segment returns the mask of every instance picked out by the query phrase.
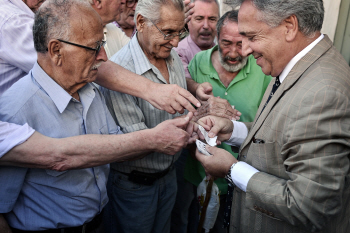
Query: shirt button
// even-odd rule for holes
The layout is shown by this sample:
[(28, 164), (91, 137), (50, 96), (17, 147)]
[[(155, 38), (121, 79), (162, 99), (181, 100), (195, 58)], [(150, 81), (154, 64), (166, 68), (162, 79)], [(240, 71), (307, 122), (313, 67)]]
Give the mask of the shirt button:
[(225, 91), (225, 95), (228, 95), (227, 91), (226, 93)]
[(100, 176), (96, 175), (96, 179), (100, 178), (98, 177)]

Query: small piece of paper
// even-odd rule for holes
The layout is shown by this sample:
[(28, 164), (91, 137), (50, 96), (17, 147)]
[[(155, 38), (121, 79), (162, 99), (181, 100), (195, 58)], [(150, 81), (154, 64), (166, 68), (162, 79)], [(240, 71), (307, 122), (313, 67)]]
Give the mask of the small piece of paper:
[(212, 138), (211, 139), (208, 135), (208, 132), (200, 125), (199, 124), (199, 128), (201, 132), (205, 138), (205, 139), (207, 143), (208, 144), (213, 147), (214, 146), (218, 145), (217, 144), (216, 142), (217, 140), (217, 136), (216, 136)]
[(203, 154), (208, 156), (212, 156), (211, 155), (206, 149), (206, 145), (208, 145), (203, 142), (197, 139), (196, 140), (196, 144), (199, 151)]

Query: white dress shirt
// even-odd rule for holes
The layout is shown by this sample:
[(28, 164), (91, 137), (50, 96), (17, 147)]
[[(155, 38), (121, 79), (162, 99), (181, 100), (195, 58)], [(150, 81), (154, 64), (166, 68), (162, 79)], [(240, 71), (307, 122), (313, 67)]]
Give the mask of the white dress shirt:
[(10, 123), (0, 121), (0, 158), (10, 150), (14, 147), (22, 143), (28, 139), (35, 131), (30, 127), (29, 127), (27, 123), (22, 126)]
[[(247, 186), (250, 179), (253, 175), (259, 171), (245, 162), (239, 161), (231, 170), (231, 177), (234, 184), (239, 188), (244, 191), (246, 191)], [(245, 124), (241, 122), (232, 121), (234, 125), (234, 129), (230, 139), (224, 143), (226, 143), (230, 145), (239, 147), (244, 141), (248, 134), (248, 130)], [(320, 37), (319, 37), (309, 45), (297, 54), (287, 65), (282, 72), (279, 77), (281, 83), (283, 82), (291, 70), (298, 61), (303, 57), (318, 43), (325, 37), (322, 33)]]
[(33, 66), (37, 59), (37, 55), (34, 46), (32, 31), (34, 20), (34, 14), (26, 4), (21, 0), (2, 0), (0, 3), (0, 96), (11, 86), (17, 81), (28, 73)]

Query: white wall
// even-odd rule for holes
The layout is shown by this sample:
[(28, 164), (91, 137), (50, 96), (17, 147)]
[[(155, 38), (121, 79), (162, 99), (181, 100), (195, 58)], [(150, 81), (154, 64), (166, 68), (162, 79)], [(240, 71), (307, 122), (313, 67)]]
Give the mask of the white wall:
[[(326, 33), (333, 42), (334, 38), (339, 14), (339, 9), (341, 1), (342, 0), (324, 0), (325, 16), (322, 31), (322, 33)], [(219, 0), (220, 4), (220, 14), (222, 15), (226, 12), (232, 9), (232, 8), (222, 3), (223, 1), (224, 0)]]
[(327, 34), (332, 41), (334, 40), (335, 32), (336, 30), (339, 13), (339, 9), (341, 1), (342, 0), (324, 0), (325, 16), (322, 31), (322, 33)]

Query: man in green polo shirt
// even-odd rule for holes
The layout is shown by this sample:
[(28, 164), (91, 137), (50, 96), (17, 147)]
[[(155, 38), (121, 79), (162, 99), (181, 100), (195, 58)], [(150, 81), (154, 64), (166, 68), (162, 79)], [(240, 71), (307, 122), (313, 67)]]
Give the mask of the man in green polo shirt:
[[(188, 69), (193, 79), (198, 83), (209, 82), (212, 86), (213, 96), (225, 99), (239, 111), (242, 113), (239, 121), (248, 122), (253, 121), (264, 93), (272, 77), (264, 74), (252, 55), (248, 57), (243, 57), (241, 52), (242, 46), (242, 36), (239, 34), (237, 21), (238, 11), (229, 11), (220, 18), (217, 24), (217, 29), (218, 45), (208, 50), (200, 52), (195, 56), (189, 64)], [(188, 181), (197, 186), (203, 180), (205, 173), (201, 164), (189, 155), (186, 163), (184, 176)], [(221, 192), (221, 204), (217, 220), (213, 229), (211, 232), (226, 232), (226, 229), (222, 229), (223, 218), (228, 186), (225, 179), (221, 178), (214, 180)], [(218, 147), (226, 149), (236, 158), (238, 154), (233, 152), (230, 146), (223, 143)]]

